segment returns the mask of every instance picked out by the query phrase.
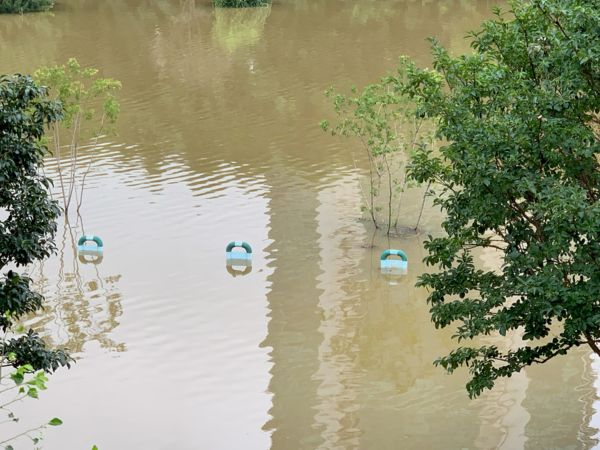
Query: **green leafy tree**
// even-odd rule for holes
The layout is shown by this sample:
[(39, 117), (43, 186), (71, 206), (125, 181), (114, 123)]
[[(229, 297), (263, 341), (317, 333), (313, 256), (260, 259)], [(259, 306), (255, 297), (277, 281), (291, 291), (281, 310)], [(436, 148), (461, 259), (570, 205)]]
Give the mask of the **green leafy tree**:
[(37, 12), (46, 11), (50, 9), (54, 4), (51, 0), (0, 0), (0, 14), (6, 13), (19, 14), (30, 12)]
[[(599, 355), (600, 329), (600, 119), (600, 10), (596, 1), (586, 0), (536, 0), (511, 2), (510, 21), (497, 9), (493, 20), (485, 22), (480, 30), (471, 33), (473, 54), (453, 57), (433, 39), (434, 70), (411, 69), (407, 81), (398, 80), (397, 87), (421, 103), (425, 114), (438, 121), (437, 136), (448, 143), (438, 151), (422, 150), (412, 164), (412, 178), (439, 186), (435, 201), (446, 213), (444, 237), (430, 238), (425, 245), (429, 253), (425, 263), (439, 267), (439, 273), (423, 274), (418, 284), (429, 289), (432, 319), (437, 328), (457, 324), (456, 338), (461, 342), (493, 334), (522, 333), (523, 346), (503, 352), (497, 346), (478, 343), (459, 348), (435, 362), (451, 372), (461, 366), (468, 366), (473, 377), (466, 386), (471, 397), (493, 387), (498, 377), (508, 377), (533, 363), (542, 363), (584, 344)], [(481, 270), (474, 260), (481, 251), (496, 253), (501, 263), (495, 270)]]
[[(94, 78), (99, 70), (92, 68), (82, 69), (75, 58), (70, 58), (67, 65), (41, 68), (34, 73), (35, 80), (49, 88), (54, 96), (62, 104), (62, 116), (52, 125), (54, 156), (57, 162), (58, 180), (60, 186), (65, 214), (67, 215), (74, 195), (78, 212), (82, 206), (85, 182), (95, 158), (100, 135), (114, 133), (113, 126), (116, 122), (120, 111), (119, 104), (111, 91), (122, 88), (120, 82), (110, 78)], [(90, 158), (86, 165), (80, 167), (79, 158), (82, 142), (86, 142)], [(61, 153), (61, 139), (65, 134), (68, 142), (67, 154)]]
[[(41, 260), (49, 256), (55, 248), (53, 240), (56, 229), (56, 220), (60, 212), (58, 205), (49, 196), (50, 181), (40, 172), (46, 150), (43, 144), (44, 128), (56, 122), (61, 116), (61, 104), (47, 100), (45, 88), (39, 87), (31, 78), (19, 75), (0, 77), (0, 208), (2, 220), (0, 220), (0, 268), (24, 266), (36, 260)], [(8, 413), (8, 422), (17, 420), (7, 408), (11, 404), (26, 397), (37, 398), (38, 390), (45, 390), (45, 372), (52, 372), (61, 366), (70, 367), (71, 357), (63, 350), (52, 351), (46, 348), (44, 340), (32, 330), (26, 331), (17, 325), (19, 320), (41, 309), (43, 298), (39, 293), (30, 290), (30, 278), (9, 270), (0, 280), (0, 409)], [(6, 443), (15, 438), (0, 441), (0, 447), (13, 448)], [(60, 420), (54, 418), (47, 425), (60, 425)], [(22, 434), (29, 436), (36, 443), (39, 437), (31, 437), (30, 430)]]
[[(364, 202), (362, 210), (368, 214), (376, 228), (387, 228), (388, 235), (393, 227), (398, 227), (403, 194), (409, 185), (407, 177), (406, 166), (417, 148), (434, 142), (424, 114), (420, 114), (420, 106), (405, 93), (396, 89), (396, 85), (403, 82), (408, 70), (414, 70), (414, 63), (408, 61), (408, 57), (402, 56), (396, 77), (384, 77), (380, 83), (367, 86), (359, 96), (355, 86), (351, 90), (353, 95), (349, 96), (337, 93), (333, 87), (325, 92), (326, 97), (332, 99), (334, 111), (341, 119), (338, 123), (331, 125), (327, 119), (320, 122), (321, 128), (339, 137), (351, 155)], [(368, 188), (364, 189), (360, 172), (368, 172)]]

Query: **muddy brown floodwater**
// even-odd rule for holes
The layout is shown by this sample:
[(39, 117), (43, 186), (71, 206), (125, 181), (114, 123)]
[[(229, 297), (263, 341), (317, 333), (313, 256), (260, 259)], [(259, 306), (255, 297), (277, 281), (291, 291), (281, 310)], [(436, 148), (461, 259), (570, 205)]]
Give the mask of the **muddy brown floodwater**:
[[(66, 62), (69, 57), (122, 81), (119, 135), (103, 139), (89, 179), (82, 215), (59, 223), (59, 254), (28, 269), (49, 304), (44, 314), (28, 320), (56, 345), (67, 346), (79, 360), (73, 369), (56, 372), (39, 401), (20, 404), (22, 427), (60, 416), (65, 425), (45, 431), (45, 450), (89, 450), (95, 443), (100, 450), (161, 449), (369, 449), (591, 449), (598, 444), (598, 363), (582, 350), (499, 383), (496, 389), (471, 402), (464, 389), (466, 372), (447, 376), (431, 362), (454, 347), (451, 330), (435, 330), (430, 321), (425, 292), (413, 287), (423, 267), (423, 235), (440, 233), (440, 212), (427, 207), (420, 236), (407, 232), (391, 239), (374, 234), (368, 222), (359, 220), (361, 199), (349, 154), (339, 142), (320, 130), (316, 123), (334, 115), (322, 92), (329, 87), (363, 86), (394, 70), (398, 55), (409, 54), (422, 66), (429, 64), (427, 36), (435, 36), (455, 53), (469, 50), (462, 36), (489, 16), (493, 1), (276, 0), (272, 8), (214, 11), (209, 2), (168, 0), (61, 0), (52, 13), (0, 17), (0, 73), (30, 73), (40, 66)], [(255, 250), (251, 273), (234, 278), (225, 268), (225, 245), (232, 240), (247, 240)], [(385, 248), (402, 248), (409, 256), (409, 275), (394, 278), (379, 274), (378, 258)], [(83, 233), (99, 235), (105, 242), (105, 257), (100, 265), (80, 263), (73, 246)], [(407, 195), (400, 225), (408, 229), (415, 224), (422, 194), (416, 189)], [(519, 335), (488, 339), (505, 348), (519, 344)], [(493, 254), (480, 257), (481, 267), (496, 267)], [(50, 158), (47, 172), (56, 173)]]

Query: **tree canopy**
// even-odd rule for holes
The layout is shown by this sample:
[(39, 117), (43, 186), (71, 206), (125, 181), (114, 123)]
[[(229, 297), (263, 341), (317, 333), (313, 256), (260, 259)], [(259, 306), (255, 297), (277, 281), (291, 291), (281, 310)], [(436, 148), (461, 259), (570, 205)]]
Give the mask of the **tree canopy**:
[[(534, 363), (542, 363), (581, 345), (587, 345), (600, 356), (600, 169), (598, 161), (600, 150), (600, 9), (594, 0), (536, 0), (512, 2), (509, 18), (496, 8), (494, 17), (471, 34), (473, 53), (455, 57), (432, 38), (433, 70), (411, 69), (406, 80), (396, 79), (397, 88), (419, 102), (420, 113), (437, 120), (437, 137), (447, 143), (438, 151), (422, 147), (411, 165), (413, 179), (436, 186), (435, 202), (447, 215), (443, 223), (445, 236), (428, 239), (426, 263), (440, 270), (422, 275), (418, 284), (429, 289), (432, 319), (436, 327), (457, 326), (456, 336), (460, 342), (469, 341), (473, 344), (461, 347), (435, 362), (451, 372), (461, 366), (468, 366), (473, 377), (466, 386), (471, 397), (493, 387), (498, 377), (508, 377)], [(512, 329), (522, 334), (524, 345), (504, 352), (494, 345), (481, 345), (475, 338), (496, 333), (504, 335)], [(496, 251), (502, 264), (494, 270), (482, 270), (475, 259), (481, 251)]]
[[(57, 203), (49, 197), (50, 180), (40, 172), (46, 150), (43, 144), (44, 127), (53, 123), (60, 118), (61, 106), (59, 102), (52, 102), (47, 99), (45, 90), (28, 77), (19, 75), (0, 77), (0, 211), (4, 212), (0, 223), (0, 268), (10, 265), (18, 267), (48, 257), (55, 248), (53, 239), (56, 229), (56, 219), (60, 213)], [(70, 356), (62, 350), (54, 351), (46, 349), (45, 343), (38, 334), (31, 330), (20, 336), (8, 339), (6, 334), (20, 318), (41, 309), (43, 297), (38, 293), (30, 290), (30, 279), (10, 269), (0, 280), (0, 327), (4, 336), (0, 342), (0, 366), (12, 366), (16, 368), (28, 366), (33, 370), (55, 371), (59, 366), (69, 366)]]

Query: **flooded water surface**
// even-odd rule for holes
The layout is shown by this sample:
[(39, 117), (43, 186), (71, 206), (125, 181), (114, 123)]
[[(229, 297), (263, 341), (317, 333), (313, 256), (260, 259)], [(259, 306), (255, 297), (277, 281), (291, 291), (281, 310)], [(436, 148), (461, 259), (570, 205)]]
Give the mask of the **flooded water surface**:
[[(496, 389), (471, 402), (465, 390), (466, 371), (448, 377), (431, 363), (455, 347), (451, 330), (436, 330), (430, 322), (425, 291), (413, 287), (423, 267), (423, 236), (440, 233), (441, 212), (427, 206), (419, 235), (413, 233), (423, 194), (418, 188), (406, 194), (399, 235), (392, 238), (374, 232), (368, 221), (361, 220), (361, 196), (352, 158), (341, 143), (317, 127), (320, 120), (334, 117), (331, 104), (322, 93), (329, 87), (364, 86), (395, 70), (399, 55), (410, 55), (423, 67), (431, 63), (426, 37), (435, 36), (456, 54), (469, 50), (464, 34), (489, 16), (493, 1), (311, 0), (279, 0), (270, 8), (216, 11), (209, 2), (169, 0), (62, 0), (50, 14), (0, 17), (0, 73), (31, 73), (42, 65), (64, 64), (70, 57), (123, 83), (118, 135), (104, 138), (90, 174), (82, 211), (59, 223), (58, 254), (28, 270), (47, 300), (46, 312), (28, 321), (57, 346), (66, 346), (78, 360), (72, 369), (55, 373), (40, 400), (18, 405), (23, 427), (60, 416), (65, 425), (45, 431), (45, 450), (76, 450), (175, 449), (508, 449), (589, 449), (597, 446), (600, 423), (597, 373), (600, 363), (581, 350), (498, 383)], [(225, 245), (241, 239), (254, 247), (252, 270), (245, 275), (226, 269)], [(77, 258), (76, 241), (82, 234), (97, 234), (106, 244), (101, 264), (86, 264)], [(402, 248), (409, 256), (407, 276), (380, 274), (379, 257), (386, 248)], [(488, 339), (504, 349), (520, 344), (520, 335)], [(480, 266), (494, 269), (494, 256), (482, 254)], [(47, 171), (55, 174), (54, 160), (49, 158)], [(83, 150), (82, 163), (91, 156)]]

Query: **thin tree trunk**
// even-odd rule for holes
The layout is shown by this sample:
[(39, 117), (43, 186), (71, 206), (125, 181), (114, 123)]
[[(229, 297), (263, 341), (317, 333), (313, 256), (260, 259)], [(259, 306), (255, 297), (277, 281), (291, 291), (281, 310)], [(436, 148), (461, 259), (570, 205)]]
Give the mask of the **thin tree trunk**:
[(59, 133), (58, 124), (59, 123), (55, 122), (54, 127), (54, 135), (55, 153), (55, 157), (57, 161), (57, 166), (63, 199), (63, 206), (67, 205), (66, 204), (66, 197), (65, 192), (64, 181), (62, 172), (60, 150), (60, 138)]
[(90, 172), (91, 166), (94, 160), (95, 154), (97, 148), (97, 144), (99, 136), (103, 129), (107, 115), (103, 115), (100, 128), (97, 133), (94, 141), (94, 145), (92, 149), (90, 160), (86, 171), (83, 176), (82, 180), (80, 197), (77, 206), (77, 211), (78, 213), (82, 204), (83, 194), (85, 185), (85, 181), (88, 174)]
[(431, 183), (432, 182), (428, 183), (428, 184), (423, 196), (423, 200), (422, 203), (421, 208), (416, 226), (415, 225), (414, 231), (417, 232), (419, 226), (423, 211), (427, 195), (427, 193), (430, 187)]
[(384, 156), (388, 174), (389, 191), (388, 210), (388, 228), (387, 233), (389, 236), (391, 230), (392, 222), (392, 204), (393, 196), (392, 175), (390, 165), (386, 154)]
[(373, 167), (374, 165), (373, 160), (373, 156), (368, 146), (365, 142), (362, 136), (359, 136), (365, 150), (369, 159), (370, 186), (370, 192), (371, 206), (369, 210), (374, 224), (377, 229), (379, 228), (377, 220), (375, 214), (375, 199), (373, 191), (374, 189), (374, 182)]

